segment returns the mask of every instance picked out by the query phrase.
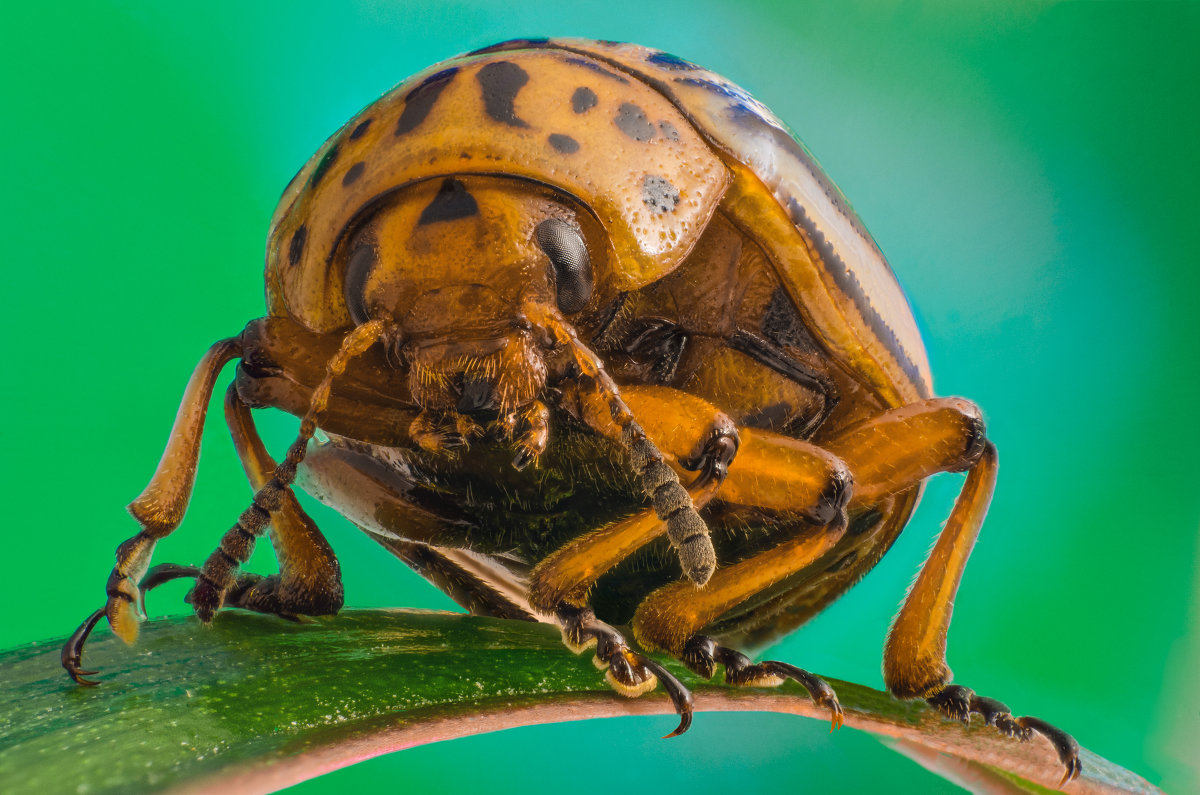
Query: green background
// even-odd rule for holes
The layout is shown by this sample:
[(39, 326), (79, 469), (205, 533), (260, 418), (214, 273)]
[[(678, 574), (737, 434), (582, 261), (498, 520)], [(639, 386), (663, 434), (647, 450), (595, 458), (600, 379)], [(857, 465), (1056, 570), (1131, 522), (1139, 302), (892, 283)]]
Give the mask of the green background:
[[(928, 3), (608, 2), (580, 7), (558, 3), (143, 3), (110, 1), (22, 5), (5, 11), (0, 27), (0, 101), (5, 172), (0, 210), (4, 249), (2, 477), (8, 511), (0, 594), (0, 648), (67, 633), (101, 601), (114, 546), (137, 530), (123, 509), (153, 471), (188, 373), (207, 346), (263, 312), (261, 267), (267, 222), (283, 184), (341, 122), (406, 75), (457, 53), (513, 36), (571, 35), (636, 41), (700, 62), (748, 88), (797, 131), (850, 199), (887, 254), (917, 310), (940, 394), (968, 396), (983, 406), (1002, 459), (999, 490), (958, 597), (948, 656), (961, 682), (1066, 728), (1088, 747), (1174, 791), (1200, 791), (1193, 758), (1200, 745), (1200, 584), (1197, 565), (1200, 324), (1197, 250), (1200, 208), (1200, 16), (1195, 5), (1155, 3)], [(650, 792), (955, 791), (863, 734), (772, 716), (704, 715), (684, 738), (659, 742), (668, 718), (627, 719), (520, 730), (405, 751), (307, 783), (301, 791), (432, 786), (493, 793), (636, 788)], [(935, 477), (911, 526), (882, 564), (835, 606), (777, 646), (772, 655), (836, 677), (881, 687), (880, 656), (885, 629), (962, 480)], [(159, 546), (157, 561), (200, 562), (250, 496), (220, 418), (219, 389), (191, 509), (181, 531)], [(450, 607), (449, 601), (331, 512), (313, 511), (339, 553), (350, 605)], [(262, 413), (263, 428), (277, 451), (288, 441), (296, 421)], [(182, 611), (182, 584), (153, 594), (151, 614)], [(248, 568), (270, 571), (269, 545), (263, 544)]]

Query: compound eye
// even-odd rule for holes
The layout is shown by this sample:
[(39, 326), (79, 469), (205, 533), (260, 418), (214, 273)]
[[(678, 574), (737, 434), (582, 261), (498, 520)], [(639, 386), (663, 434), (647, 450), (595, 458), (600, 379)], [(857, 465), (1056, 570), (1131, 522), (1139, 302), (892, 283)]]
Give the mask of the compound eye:
[(349, 313), (355, 325), (360, 325), (370, 320), (365, 303), (365, 292), (367, 279), (376, 264), (377, 257), (373, 247), (363, 243), (351, 252), (347, 266), (344, 281), (344, 295)]
[(586, 245), (579, 231), (562, 219), (552, 218), (540, 223), (536, 229), (537, 242), (553, 263), (555, 271), (558, 309), (564, 313), (571, 314), (581, 311), (591, 297), (593, 288), (593, 274)]

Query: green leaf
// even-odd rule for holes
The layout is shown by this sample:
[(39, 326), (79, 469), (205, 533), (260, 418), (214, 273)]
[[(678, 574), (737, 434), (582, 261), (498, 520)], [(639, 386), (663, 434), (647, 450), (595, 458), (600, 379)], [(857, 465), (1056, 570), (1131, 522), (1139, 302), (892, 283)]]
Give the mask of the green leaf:
[[(207, 629), (189, 617), (148, 621), (136, 646), (129, 648), (107, 633), (98, 632), (85, 649), (84, 667), (100, 668), (103, 685), (91, 689), (74, 685), (59, 667), (60, 640), (0, 652), (0, 783), (23, 792), (192, 791), (212, 786), (225, 793), (271, 791), (366, 758), (430, 742), (524, 725), (630, 714), (673, 713), (661, 690), (633, 701), (613, 694), (588, 658), (570, 655), (552, 626), (443, 613), (370, 610), (296, 624), (238, 611), (226, 611)], [(846, 711), (846, 725), (881, 735), (899, 751), (952, 780), (985, 792), (1043, 792), (1056, 784), (1063, 770), (1048, 743), (1040, 739), (1021, 744), (983, 726), (966, 727), (943, 719), (922, 704), (896, 701), (883, 692), (830, 679)], [(673, 663), (670, 667), (695, 692), (697, 710), (766, 710), (829, 720), (798, 686), (738, 689), (704, 682)], [(1068, 792), (1159, 792), (1141, 778), (1084, 750), (1082, 778), (1068, 787)], [(662, 719), (664, 735), (677, 725), (673, 716)]]

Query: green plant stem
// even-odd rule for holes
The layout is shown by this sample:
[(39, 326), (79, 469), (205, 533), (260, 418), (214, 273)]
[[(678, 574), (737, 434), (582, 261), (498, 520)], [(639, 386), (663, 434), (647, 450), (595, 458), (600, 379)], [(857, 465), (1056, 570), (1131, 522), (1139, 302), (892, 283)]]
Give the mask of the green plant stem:
[[(0, 786), (7, 792), (188, 792), (217, 787), (223, 794), (268, 792), (369, 757), (431, 742), (518, 726), (621, 715), (671, 714), (671, 705), (661, 691), (633, 700), (613, 694), (587, 658), (570, 655), (551, 626), (442, 613), (370, 610), (296, 624), (237, 611), (223, 612), (210, 629), (187, 617), (146, 622), (139, 643), (131, 649), (102, 629), (86, 646), (84, 666), (100, 669), (101, 687), (74, 686), (59, 666), (60, 639), (0, 653)], [(1048, 743), (1039, 738), (1021, 744), (980, 725), (968, 727), (942, 719), (932, 710), (853, 683), (829, 680), (839, 694), (848, 726), (881, 735), (898, 750), (948, 778), (988, 792), (1041, 792), (1056, 785), (1063, 770)], [(677, 665), (670, 667), (696, 693), (696, 710), (777, 711), (828, 721), (827, 711), (815, 707), (801, 688), (790, 683), (775, 689), (733, 688), (701, 681)], [(1084, 750), (1084, 776), (1066, 788), (1069, 793), (1159, 792), (1144, 780)], [(674, 728), (674, 720), (663, 719), (663, 734)]]

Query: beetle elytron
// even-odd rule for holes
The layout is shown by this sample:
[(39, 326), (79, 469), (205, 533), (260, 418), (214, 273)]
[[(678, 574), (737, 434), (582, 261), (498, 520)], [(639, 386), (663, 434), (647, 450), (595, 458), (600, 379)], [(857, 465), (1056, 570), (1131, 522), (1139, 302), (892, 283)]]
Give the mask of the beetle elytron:
[[(768, 685), (795, 678), (841, 723), (841, 706), (825, 681), (780, 661), (754, 663), (732, 647), (760, 645), (802, 624), (853, 585), (880, 559), (909, 519), (925, 479), (938, 471), (967, 471), (963, 492), (886, 637), (883, 672), (894, 696), (926, 699), (950, 717), (977, 714), (1010, 736), (1046, 735), (1066, 766), (1064, 783), (1080, 773), (1077, 745), (1067, 733), (952, 683), (944, 653), (954, 594), (993, 492), (997, 458), (976, 406), (962, 399), (933, 397), (929, 366), (910, 308), (881, 253), (835, 186), (770, 112), (735, 85), (682, 59), (633, 45), (575, 40), (517, 40), (452, 59), (410, 79), (362, 111), (326, 142), (286, 188), (270, 229), (266, 269), (267, 315), (209, 349), (190, 380), (158, 470), (130, 509), (142, 530), (118, 548), (105, 607), (88, 618), (64, 648), (63, 664), (78, 682), (90, 683), (80, 665), (83, 641), (102, 616), (127, 643), (135, 639), (141, 592), (176, 576), (196, 577), (190, 600), (203, 622), (224, 604), (283, 616), (333, 614), (343, 604), (338, 559), (290, 492), (294, 480), (350, 518), (474, 613), (555, 622), (576, 651), (592, 645), (611, 685), (635, 696), (663, 683), (688, 728), (692, 697), (663, 667), (631, 647), (611, 625), (629, 624), (640, 648), (673, 655), (707, 678), (721, 665), (732, 685)], [(257, 495), (203, 567), (149, 566), (154, 545), (178, 526), (190, 496), (208, 399), (223, 365), (240, 359), (225, 405), (229, 429)], [(252, 425), (251, 407), (275, 407), (302, 417), (299, 439), (276, 465)], [(265, 578), (239, 571), (268, 525), (280, 555), (281, 574)]]

